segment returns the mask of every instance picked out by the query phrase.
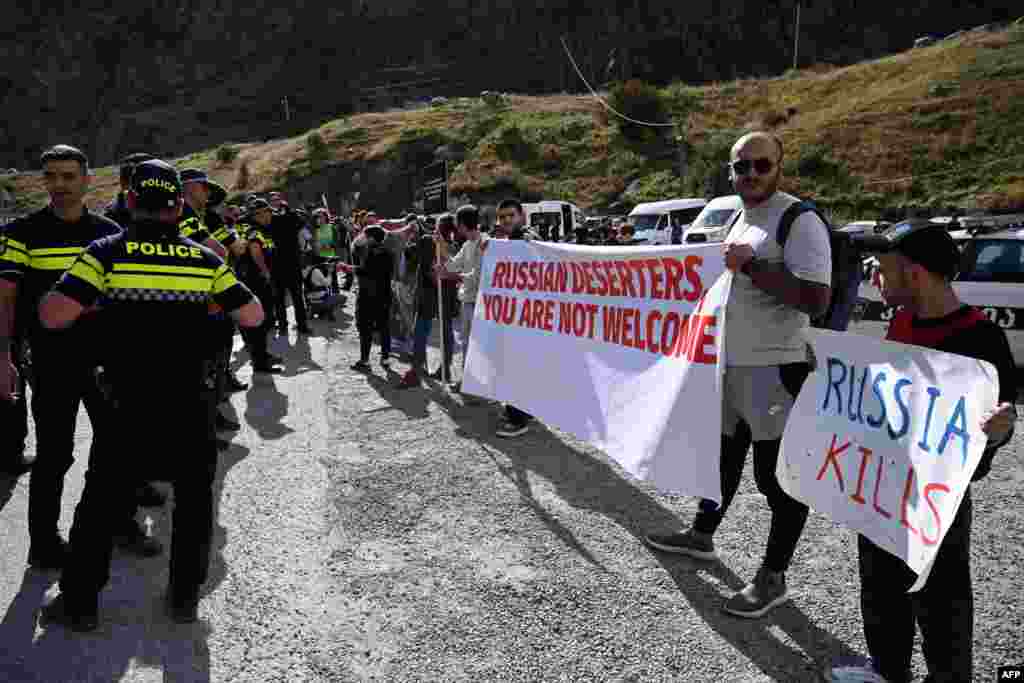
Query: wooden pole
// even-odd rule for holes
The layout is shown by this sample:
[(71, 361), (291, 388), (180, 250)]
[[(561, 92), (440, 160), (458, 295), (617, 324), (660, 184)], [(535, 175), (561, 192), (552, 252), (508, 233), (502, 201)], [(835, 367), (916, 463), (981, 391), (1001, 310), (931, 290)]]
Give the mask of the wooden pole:
[(793, 70), (797, 70), (798, 66), (798, 53), (800, 29), (800, 16), (802, 0), (797, 0), (796, 13), (794, 43)]
[[(447, 357), (447, 349), (446, 330), (444, 310), (443, 280), (439, 272), (437, 279), (438, 305), (438, 317), (440, 325), (440, 342), (442, 357), (441, 369), (442, 381), (446, 383), (450, 381), (450, 369)], [(435, 251), (435, 259), (438, 264), (447, 262), (447, 246), (443, 238), (439, 235), (434, 237)]]

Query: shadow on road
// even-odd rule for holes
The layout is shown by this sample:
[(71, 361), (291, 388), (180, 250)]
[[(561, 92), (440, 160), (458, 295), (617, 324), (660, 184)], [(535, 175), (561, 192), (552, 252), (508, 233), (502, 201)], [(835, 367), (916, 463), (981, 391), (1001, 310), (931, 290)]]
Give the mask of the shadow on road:
[[(38, 610), (46, 595), (57, 583), (58, 573), (26, 569), (19, 590), (0, 623), (0, 680), (9, 681), (49, 683), (74, 680), (115, 681), (149, 670), (143, 677), (150, 680), (158, 670), (164, 683), (202, 683), (210, 681), (210, 658), (208, 641), (212, 631), (204, 619), (193, 625), (177, 625), (164, 615), (162, 601), (167, 582), (172, 507), (170, 503), (164, 508), (147, 512), (155, 520), (154, 531), (166, 547), (164, 554), (151, 560), (128, 557), (115, 552), (109, 583), (101, 594), (99, 630), (89, 634), (77, 634), (55, 625), (40, 630), (37, 624)], [(228, 573), (222, 552), (226, 541), (224, 529), (217, 523), (215, 514), (209, 575), (202, 592), (206, 595), (215, 589)], [(215, 511), (218, 507), (226, 472), (250, 453), (245, 447), (233, 445), (220, 458), (213, 490)]]
[[(496, 415), (482, 415), (495, 410), (485, 403), (479, 406), (461, 407), (451, 413), (465, 435), (478, 441), (499, 472), (515, 485), (524, 499), (547, 526), (570, 547), (593, 564), (600, 566), (578, 542), (571, 531), (554, 519), (531, 494), (528, 476), (531, 472), (555, 485), (559, 496), (569, 505), (601, 514), (632, 534), (640, 543), (646, 533), (672, 531), (689, 525), (651, 495), (627, 480), (609, 464), (568, 445), (541, 423), (533, 421), (528, 435), (516, 440), (502, 439), (494, 435), (498, 420)], [(736, 618), (722, 611), (722, 586), (736, 592), (747, 583), (727, 566), (718, 562), (701, 562), (650, 550), (653, 556), (673, 579), (685, 599), (711, 628), (768, 676), (781, 681), (792, 681), (800, 671), (809, 676), (808, 656), (823, 664), (838, 656), (855, 656), (854, 651), (812, 620), (791, 602), (774, 610), (765, 618), (758, 620)], [(785, 633), (794, 645), (783, 641), (772, 631)]]
[(274, 375), (258, 373), (254, 373), (249, 387), (246, 393), (246, 408), (244, 414), (244, 419), (259, 435), (262, 440), (277, 440), (294, 431), (282, 423), (282, 419), (287, 415), (289, 401), (287, 395), (279, 391), (274, 380)]

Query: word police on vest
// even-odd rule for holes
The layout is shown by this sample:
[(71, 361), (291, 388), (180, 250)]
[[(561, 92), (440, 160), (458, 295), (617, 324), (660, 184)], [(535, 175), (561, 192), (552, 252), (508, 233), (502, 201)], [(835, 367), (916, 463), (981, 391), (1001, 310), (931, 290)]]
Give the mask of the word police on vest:
[(202, 252), (200, 248), (196, 247), (189, 247), (184, 245), (162, 244), (155, 244), (147, 242), (142, 242), (128, 241), (125, 246), (129, 255), (138, 252), (148, 256), (151, 255), (187, 258), (202, 259)]

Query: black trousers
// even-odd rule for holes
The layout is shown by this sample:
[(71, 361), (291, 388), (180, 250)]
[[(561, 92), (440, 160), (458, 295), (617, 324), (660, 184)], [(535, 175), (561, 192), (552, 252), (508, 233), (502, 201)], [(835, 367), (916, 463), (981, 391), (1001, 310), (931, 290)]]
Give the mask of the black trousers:
[[(105, 418), (110, 406), (97, 385), (93, 367), (83, 362), (68, 361), (57, 352), (50, 353), (34, 348), (33, 363), (36, 380), (31, 402), (36, 428), (36, 457), (29, 484), (28, 526), (31, 544), (51, 544), (57, 534), (65, 476), (74, 461), (74, 438), (79, 407), (84, 404), (92, 425), (93, 435), (88, 460), (117, 447), (110, 442), (112, 424)], [(119, 531), (132, 522), (137, 480), (120, 479), (118, 487), (109, 494), (123, 504), (124, 514), (116, 520)]]
[[(113, 544), (112, 529), (127, 507), (123, 496), (119, 496), (124, 478), (170, 481), (174, 488), (174, 500), (169, 587), (178, 601), (198, 598), (200, 588), (207, 578), (213, 525), (213, 488), (217, 464), (216, 444), (204, 423), (206, 403), (197, 392), (191, 396), (175, 396), (154, 409), (151, 393), (129, 394), (108, 415), (118, 427), (111, 447), (94, 453), (86, 473), (84, 490), (75, 512), (71, 535), (71, 558), (62, 573), (59, 587), (73, 609), (85, 606), (95, 607), (99, 593), (109, 580)], [(163, 428), (153, 417), (173, 414), (177, 417), (172, 428)]]
[(973, 680), (973, 640), (974, 610), (970, 563), (970, 533), (974, 510), (969, 488), (939, 550), (927, 582), (921, 590), (912, 594), (906, 592), (917, 578), (902, 560), (875, 545), (865, 537), (859, 535), (858, 544), (861, 584), (861, 606), (865, 637), (869, 652), (881, 673), (891, 683), (909, 683), (916, 623), (923, 636), (922, 650), (930, 673), (926, 681), (930, 683), (958, 683)]
[(258, 327), (242, 327), (241, 332), (243, 339), (248, 346), (253, 366), (268, 365), (267, 334), (275, 322), (269, 317), (274, 307), (274, 299), (271, 288), (265, 279), (258, 275), (254, 275), (243, 280), (246, 285), (260, 301), (265, 313), (264, 322)]
[[(0, 401), (0, 424), (4, 425), (0, 431), (0, 472), (7, 471), (19, 471), (24, 461), (25, 444), (28, 432), (28, 406), (26, 394), (26, 380), (23, 370), (19, 368), (20, 375), (17, 387), (18, 399), (14, 401)], [(12, 359), (18, 357), (18, 353), (12, 349)]]
[(290, 294), (295, 313), (296, 324), (303, 329), (308, 325), (304, 299), (301, 273), (298, 266), (290, 267), (279, 266), (273, 273), (276, 293), (274, 304), (278, 329), (287, 330), (288, 319), (287, 314), (285, 292)]
[(390, 356), (391, 346), (390, 324), (392, 300), (390, 296), (373, 297), (373, 296), (362, 295), (357, 298), (356, 315), (356, 323), (360, 340), (360, 358), (364, 361), (369, 361), (374, 332), (379, 332), (381, 340), (381, 351), (382, 357)]

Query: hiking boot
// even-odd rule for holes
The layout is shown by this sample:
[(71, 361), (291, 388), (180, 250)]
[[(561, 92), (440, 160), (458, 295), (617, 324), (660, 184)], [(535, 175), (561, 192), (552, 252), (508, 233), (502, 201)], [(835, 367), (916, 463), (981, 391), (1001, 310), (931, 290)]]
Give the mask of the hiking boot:
[(28, 565), (36, 569), (45, 570), (59, 570), (63, 569), (70, 555), (69, 544), (56, 533), (52, 540), (39, 544), (33, 543), (30, 547), (28, 558)]
[(516, 438), (526, 433), (529, 428), (527, 423), (516, 423), (505, 420), (496, 432), (496, 436), (504, 438)]
[(141, 557), (153, 557), (163, 553), (163, 546), (160, 541), (147, 535), (133, 520), (125, 530), (112, 536), (115, 546), (128, 553)]
[(887, 683), (886, 679), (878, 672), (870, 658), (860, 657), (849, 658), (843, 657), (832, 662), (831, 666), (827, 667), (824, 672), (824, 680), (828, 683)]
[(418, 372), (414, 369), (410, 369), (401, 379), (396, 388), (402, 389), (417, 388), (421, 386), (421, 381)]
[(724, 611), (735, 616), (747, 618), (759, 618), (776, 606), (788, 601), (789, 597), (783, 572), (773, 572), (762, 566), (758, 571), (753, 581), (727, 601), (723, 607)]
[(646, 544), (661, 551), (685, 555), (702, 560), (713, 560), (717, 558), (712, 535), (691, 529), (681, 533), (645, 535), (644, 540)]
[(141, 507), (152, 508), (163, 507), (166, 503), (166, 495), (149, 482), (145, 482), (136, 489), (135, 496), (137, 505)]
[(69, 601), (66, 595), (62, 593), (41, 607), (39, 617), (42, 625), (58, 624), (80, 633), (95, 631), (98, 626), (98, 599)]

